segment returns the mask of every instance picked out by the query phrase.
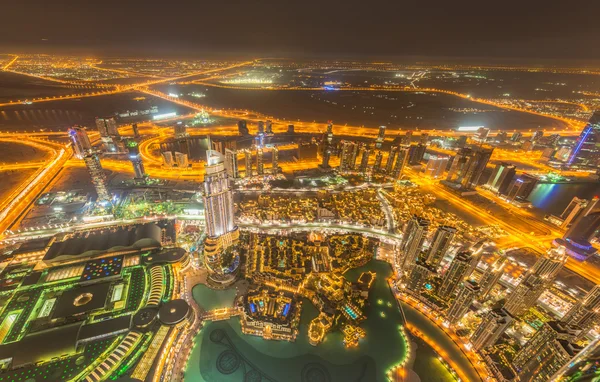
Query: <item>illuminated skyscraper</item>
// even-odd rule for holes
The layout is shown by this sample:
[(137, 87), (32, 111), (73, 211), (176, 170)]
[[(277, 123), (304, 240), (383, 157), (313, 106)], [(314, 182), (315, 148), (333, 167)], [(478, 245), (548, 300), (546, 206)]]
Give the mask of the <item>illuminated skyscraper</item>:
[(600, 167), (600, 112), (596, 111), (592, 116), (578, 138), (567, 162), (567, 166), (580, 167), (585, 167), (597, 169)]
[(260, 175), (264, 175), (264, 153), (262, 148), (260, 146), (257, 150), (256, 160), (257, 166), (257, 174)]
[(85, 128), (80, 126), (74, 126), (68, 129), (68, 135), (72, 142), (74, 153), (77, 158), (82, 159), (87, 154), (91, 152), (92, 148), (87, 132)]
[(161, 154), (163, 161), (163, 166), (168, 168), (172, 168), (174, 165), (175, 164), (172, 152), (168, 151), (164, 151), (166, 152), (162, 152)]
[(272, 174), (278, 174), (281, 170), (281, 169), (278, 164), (279, 156), (279, 150), (277, 147), (273, 147), (272, 150), (272, 167), (271, 165), (272, 170)]
[(138, 125), (137, 123), (133, 123), (132, 125), (132, 129), (134, 137), (136, 139), (140, 137), (140, 135)]
[(128, 157), (132, 164), (134, 171), (134, 175), (135, 179), (140, 180), (146, 179), (147, 175), (146, 175), (144, 166), (139, 152), (139, 148), (137, 142), (133, 140), (127, 140)]
[(412, 166), (419, 165), (422, 160), (426, 151), (426, 147), (424, 143), (420, 143), (416, 145), (411, 145), (408, 150), (408, 164)]
[(400, 147), (397, 152), (397, 154), (393, 169), (392, 176), (395, 179), (401, 179), (405, 165), (406, 165), (408, 157), (408, 149)]
[(96, 126), (99, 132), (101, 137), (105, 138), (106, 137), (121, 137), (118, 130), (118, 126), (115, 117), (111, 117), (101, 118), (97, 117), (95, 120)]
[(472, 255), (470, 251), (462, 251), (457, 253), (444, 274), (442, 280), (442, 282), (437, 292), (438, 296), (442, 298), (450, 298), (458, 286), (468, 276), (467, 271), (469, 270), (472, 260)]
[(519, 316), (524, 313), (535, 304), (542, 293), (551, 285), (559, 271), (560, 271), (568, 259), (563, 246), (558, 249), (552, 249), (538, 259), (532, 268), (527, 272), (519, 283), (512, 292), (508, 296), (504, 308), (514, 316)]
[(516, 173), (516, 168), (514, 165), (504, 162), (500, 162), (502, 163), (497, 164), (492, 173), (487, 183), (487, 187), (491, 190), (503, 195), (507, 193), (509, 187)]
[(392, 146), (389, 153), (386, 163), (385, 172), (387, 175), (391, 175), (395, 162), (398, 149), (398, 147), (396, 146)]
[(180, 121), (173, 126), (174, 132), (174, 137), (177, 139), (185, 138), (189, 136), (187, 132), (187, 125)]
[(517, 353), (514, 358), (513, 364), (518, 373), (520, 380), (524, 381), (539, 382), (547, 382), (561, 367), (575, 356), (580, 349), (578, 346), (571, 343), (578, 334), (581, 329), (556, 321), (547, 321), (543, 325), (523, 347)]
[(600, 323), (600, 285), (595, 285), (585, 297), (584, 299), (576, 302), (562, 319), (565, 323), (578, 326), (582, 329), (580, 336), (576, 340), (585, 337), (590, 331), (593, 328)]
[(592, 341), (583, 349), (561, 367), (549, 380), (549, 382), (589, 382), (596, 381), (600, 373), (598, 366), (600, 363), (600, 336)]
[(470, 341), (474, 349), (479, 351), (495, 344), (514, 319), (504, 308), (500, 309), (493, 309), (486, 314), (479, 325), (472, 334)]
[(386, 126), (382, 126), (379, 126), (379, 131), (376, 140), (375, 148), (380, 149), (385, 139)]
[(506, 195), (509, 200), (526, 200), (529, 196), (539, 181), (537, 177), (524, 173), (517, 177), (517, 178), (508, 189)]
[(227, 174), (230, 178), (235, 179), (239, 177), (238, 164), (238, 156), (237, 152), (229, 149), (225, 149), (225, 169)]
[(567, 207), (565, 209), (560, 216), (562, 220), (561, 228), (568, 228), (571, 224), (580, 214), (588, 205), (588, 200), (577, 198), (579, 197), (574, 197)]
[(514, 132), (511, 137), (510, 140), (513, 142), (519, 142), (522, 136), (522, 133), (518, 132)]
[(293, 124), (289, 124), (287, 128), (287, 133), (289, 134), (293, 134), (295, 133), (295, 129)]
[(321, 149), (322, 161), (319, 167), (322, 170), (326, 171), (331, 169), (329, 162), (331, 155), (332, 150), (333, 134), (333, 125), (331, 121), (329, 121), (327, 126), (327, 130), (322, 139), (321, 144)]
[(406, 281), (406, 286), (408, 289), (417, 293), (421, 291), (427, 282), (435, 273), (435, 269), (434, 269), (423, 261), (417, 261), (417, 262), (407, 266), (408, 274)]
[(456, 233), (456, 228), (448, 226), (441, 226), (437, 228), (437, 229), (432, 239), (431, 244), (427, 253), (427, 262), (433, 266), (438, 267), (446, 254), (450, 246), (451, 242), (454, 237)]
[(422, 246), (427, 234), (430, 222), (426, 219), (414, 214), (407, 224), (407, 227), (404, 233), (400, 251), (398, 253), (396, 262), (397, 266), (404, 268), (413, 264), (420, 257)]
[(251, 150), (247, 149), (245, 150), (244, 150), (245, 170), (245, 177), (252, 177), (253, 173), (252, 162), (252, 154)]
[(485, 300), (496, 284), (497, 284), (504, 272), (504, 268), (507, 260), (506, 256), (502, 255), (491, 265), (486, 269), (481, 277), (479, 284), (481, 289), (480, 290), (479, 299)]
[(449, 157), (445, 156), (431, 155), (429, 158), (425, 171), (425, 175), (434, 178), (441, 178), (446, 169), (447, 165), (448, 165)]
[(485, 169), (494, 149), (477, 148), (473, 149), (469, 148), (462, 148), (454, 158), (446, 180), (446, 181), (462, 188), (466, 190), (471, 189), (478, 185), (479, 180)]
[(544, 131), (542, 130), (537, 130), (537, 131), (533, 133), (530, 139), (530, 140), (532, 143), (536, 143), (540, 141), (544, 134)]
[(189, 162), (188, 155), (184, 153), (176, 152), (175, 153), (175, 160), (178, 168), (183, 169), (188, 169), (189, 167)]
[(239, 232), (234, 223), (234, 217), (233, 196), (230, 181), (225, 170), (223, 155), (213, 150), (207, 150), (207, 162), (205, 166), (204, 187), (204, 202), (207, 238), (205, 242), (204, 251), (205, 263), (213, 280), (217, 282), (228, 282), (233, 280), (233, 268), (237, 269), (237, 264), (223, 263), (222, 252), (239, 239)]
[(361, 147), (361, 160), (359, 170), (362, 174), (363, 173), (367, 172), (369, 164), (369, 159), (371, 151), (371, 148), (367, 145)]
[(85, 163), (98, 196), (97, 202), (109, 202), (111, 198), (107, 188), (107, 181), (106, 176), (102, 167), (98, 154), (94, 152), (90, 152), (83, 157), (84, 163)]
[(356, 161), (358, 150), (358, 145), (354, 142), (345, 140), (341, 142), (342, 147), (342, 151), (340, 161), (340, 171), (344, 172), (351, 171), (355, 168)]
[(384, 154), (380, 151), (377, 151), (376, 157), (375, 158), (375, 162), (373, 167), (373, 171), (376, 172), (382, 171), (381, 170), (383, 155)]
[(245, 120), (241, 120), (239, 121), (238, 122), (238, 133), (242, 136), (250, 136), (249, 131), (247, 126), (247, 122)]
[(446, 314), (449, 323), (453, 325), (462, 319), (479, 293), (480, 289), (479, 285), (475, 281), (467, 280), (459, 285), (457, 295)]
[(264, 134), (265, 130), (264, 132), (264, 123), (263, 121), (259, 121), (257, 126), (258, 130), (258, 134)]
[(268, 134), (273, 134), (272, 126), (272, 122), (271, 120), (267, 120), (266, 123), (266, 128), (265, 133)]
[(590, 242), (600, 234), (600, 198), (594, 197), (587, 205), (583, 211), (579, 213), (574, 221), (562, 239), (555, 240), (555, 243), (565, 246), (569, 255), (583, 261), (597, 252), (597, 251)]

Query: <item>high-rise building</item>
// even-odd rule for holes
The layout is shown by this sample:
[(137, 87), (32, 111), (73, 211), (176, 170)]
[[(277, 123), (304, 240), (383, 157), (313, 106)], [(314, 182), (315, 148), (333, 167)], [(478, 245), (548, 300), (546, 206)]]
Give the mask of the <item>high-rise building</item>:
[(326, 132), (327, 142), (330, 146), (333, 142), (333, 125), (332, 121), (328, 121), (327, 129)]
[(168, 151), (165, 151), (161, 153), (161, 154), (163, 161), (163, 166), (168, 168), (172, 168), (174, 165), (175, 164), (172, 152)]
[(419, 145), (427, 146), (426, 145), (429, 140), (429, 134), (427, 133), (422, 132), (419, 137)]
[(295, 129), (293, 124), (289, 124), (287, 128), (287, 133), (289, 134), (293, 134), (295, 133)]
[(379, 131), (376, 140), (375, 148), (380, 149), (385, 139), (386, 126), (382, 126), (379, 126)]
[(359, 170), (362, 174), (363, 173), (367, 172), (369, 164), (369, 159), (371, 151), (371, 148), (367, 145), (363, 145), (360, 150), (362, 154), (361, 153), (361, 158)]
[(600, 357), (600, 336), (589, 343), (585, 348), (580, 351), (571, 359), (562, 366), (548, 381), (551, 382), (591, 382), (597, 379), (598, 375), (598, 364)]
[(376, 172), (382, 171), (381, 170), (383, 155), (384, 154), (380, 151), (377, 151), (376, 157), (375, 158), (375, 162), (373, 167), (373, 171)]
[(178, 168), (183, 169), (188, 169), (189, 167), (189, 162), (188, 155), (184, 153), (176, 152), (175, 153), (175, 160)]
[(539, 180), (537, 177), (524, 173), (517, 177), (510, 187), (508, 189), (506, 196), (510, 201), (517, 200), (526, 200), (529, 196), (537, 184)]
[(264, 153), (262, 147), (259, 147), (257, 150), (256, 162), (257, 164), (257, 174), (260, 175), (264, 175)]
[(322, 170), (327, 171), (331, 169), (329, 162), (331, 155), (332, 151), (333, 137), (333, 125), (331, 121), (328, 121), (327, 130), (323, 136), (321, 142), (321, 149), (322, 161), (319, 167)]
[(578, 167), (586, 167), (596, 169), (600, 167), (600, 112), (596, 111), (592, 116), (578, 138), (572, 150), (569, 158), (567, 162), (567, 166)]
[(474, 349), (479, 351), (495, 344), (511, 323), (513, 319), (509, 312), (502, 308), (503, 309), (493, 309), (484, 316), (479, 326), (475, 330), (472, 335), (470, 341)]
[(234, 151), (229, 149), (225, 149), (225, 169), (227, 174), (230, 178), (235, 179), (239, 177), (238, 162), (238, 155), (237, 151)]
[(480, 126), (477, 130), (476, 134), (474, 135), (473, 139), (478, 141), (481, 142), (485, 142), (489, 136), (490, 130), (489, 128), (481, 127)]
[(515, 143), (519, 142), (522, 137), (522, 133), (520, 132), (514, 132), (511, 137), (510, 140)]
[(479, 148), (472, 149), (470, 148), (462, 148), (454, 158), (446, 180), (448, 182), (457, 185), (466, 190), (471, 189), (478, 185), (480, 177), (483, 173), (492, 154), (493, 149)]
[(429, 158), (425, 171), (426, 175), (433, 178), (441, 178), (447, 167), (449, 159), (450, 158), (446, 156), (432, 155)]
[(96, 126), (99, 132), (101, 137), (105, 138), (106, 137), (121, 137), (118, 130), (118, 126), (115, 117), (111, 117), (101, 118), (97, 117), (95, 120)]
[(398, 151), (398, 147), (396, 146), (392, 146), (389, 153), (386, 163), (385, 172), (387, 175), (391, 175), (395, 163), (396, 157)]
[(467, 280), (459, 285), (457, 295), (452, 304), (449, 308), (446, 314), (449, 323), (453, 325), (462, 319), (480, 291), (479, 285), (475, 282), (471, 280)]
[(507, 260), (506, 256), (501, 255), (497, 260), (486, 269), (481, 277), (479, 284), (481, 289), (478, 298), (481, 300), (485, 300), (496, 284), (497, 284), (504, 272), (504, 268)]
[(174, 137), (177, 139), (185, 138), (189, 136), (187, 132), (187, 125), (180, 121), (173, 126), (174, 132)]
[(549, 321), (544, 324), (520, 350), (516, 354), (513, 361), (513, 365), (518, 373), (520, 380), (536, 382), (547, 382), (564, 364), (575, 356), (580, 349), (578, 346), (571, 343), (578, 334), (580, 330), (576, 327), (556, 321)]
[(281, 170), (281, 169), (278, 164), (279, 158), (279, 150), (277, 147), (273, 147), (272, 150), (272, 167), (271, 165), (272, 170), (272, 174), (278, 174)]
[(420, 143), (416, 145), (412, 145), (409, 147), (408, 156), (408, 161), (409, 165), (413, 166), (415, 165), (419, 165), (421, 161), (422, 161), (426, 151), (426, 147), (424, 143)]
[(206, 231), (207, 237), (204, 248), (204, 256), (209, 275), (213, 281), (222, 283), (231, 282), (234, 278), (234, 272), (239, 265), (239, 257), (236, 264), (228, 259), (226, 265), (222, 256), (224, 250), (232, 245), (239, 237), (239, 232), (234, 223), (234, 217), (233, 196), (230, 181), (225, 170), (223, 155), (213, 150), (208, 150), (205, 168), (204, 185), (204, 204), (206, 223)]
[(435, 270), (429, 265), (423, 261), (417, 261), (417, 262), (407, 266), (408, 274), (406, 281), (406, 287), (410, 290), (417, 293), (421, 291), (429, 279), (435, 274)]
[(102, 167), (98, 154), (94, 152), (90, 152), (83, 157), (84, 162), (87, 168), (91, 178), (92, 183), (94, 186), (98, 197), (97, 200), (99, 202), (110, 202), (111, 198), (110, 193), (108, 192), (106, 176)]
[(577, 339), (579, 339), (587, 335), (596, 325), (600, 324), (600, 285), (595, 285), (588, 293), (583, 300), (580, 300), (575, 303), (562, 319), (563, 322), (580, 327), (582, 331), (580, 335)]
[(468, 276), (467, 271), (469, 270), (472, 260), (472, 253), (469, 251), (460, 251), (455, 256), (450, 265), (444, 274), (440, 285), (437, 292), (437, 295), (442, 298), (450, 298), (458, 286)]
[(142, 180), (147, 177), (143, 163), (139, 151), (138, 143), (133, 140), (127, 140), (128, 157), (132, 164), (134, 172), (134, 178), (138, 180)]
[(354, 142), (345, 140), (341, 142), (342, 147), (342, 151), (340, 161), (340, 171), (344, 172), (351, 171), (355, 168), (356, 161), (358, 149), (358, 145)]
[(511, 183), (516, 173), (516, 167), (510, 163), (502, 162), (497, 164), (492, 173), (487, 183), (487, 187), (491, 190), (499, 193), (500, 194), (506, 194)]
[(133, 123), (132, 125), (132, 129), (134, 138), (140, 138), (140, 135), (138, 125), (137, 123)]
[(74, 126), (68, 129), (68, 135), (72, 142), (74, 153), (77, 158), (82, 159), (87, 154), (91, 152), (92, 148), (87, 132), (85, 128), (80, 126)]
[(250, 136), (249, 131), (247, 126), (247, 122), (245, 120), (241, 120), (239, 121), (238, 122), (238, 133), (242, 136)]
[(404, 268), (414, 263), (420, 256), (423, 243), (427, 235), (430, 222), (426, 219), (417, 215), (413, 215), (409, 221), (408, 221), (406, 230), (404, 231), (403, 240), (401, 244), (401, 250), (398, 252), (396, 262), (397, 266)]
[(268, 134), (273, 134), (272, 126), (272, 122), (271, 120), (267, 120), (266, 123), (266, 128), (265, 133)]
[(408, 154), (409, 150), (402, 147), (398, 149), (396, 159), (395, 161), (393, 170), (391, 175), (395, 179), (401, 179), (403, 172), (405, 166), (407, 162)]
[(251, 150), (247, 149), (244, 150), (245, 168), (245, 177), (252, 177), (253, 175), (252, 154)]
[(264, 134), (265, 130), (264, 132), (264, 123), (263, 121), (259, 121), (257, 125), (258, 130), (258, 134)]
[(600, 234), (600, 198), (596, 196), (588, 203), (584, 210), (580, 212), (570, 227), (565, 234), (562, 239), (554, 240), (557, 244), (566, 246), (567, 252), (570, 256), (583, 260), (596, 253), (596, 249), (592, 246), (591, 241)]
[(544, 134), (544, 131), (542, 130), (537, 130), (537, 131), (533, 133), (530, 139), (530, 140), (532, 143), (536, 143), (540, 141)]
[(535, 304), (540, 296), (551, 284), (568, 259), (563, 246), (556, 249), (552, 249), (538, 259), (532, 268), (530, 268), (516, 287), (508, 296), (505, 303), (504, 308), (514, 316), (519, 316), (524, 313)]
[(560, 216), (562, 220), (561, 228), (568, 228), (571, 224), (580, 214), (586, 208), (588, 204), (588, 200), (579, 198), (575, 196), (565, 209)]
[(436, 231), (432, 239), (431, 244), (428, 250), (427, 255), (427, 262), (434, 267), (438, 267), (446, 254), (450, 246), (451, 242), (454, 237), (456, 233), (456, 228), (449, 226), (439, 226)]

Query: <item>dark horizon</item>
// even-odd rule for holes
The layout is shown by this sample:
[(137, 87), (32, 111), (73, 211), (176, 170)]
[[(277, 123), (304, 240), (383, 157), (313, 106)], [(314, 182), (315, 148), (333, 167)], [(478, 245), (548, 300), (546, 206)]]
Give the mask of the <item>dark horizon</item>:
[(502, 8), (469, 0), (458, 4), (437, 0), (424, 4), (377, 1), (367, 3), (351, 0), (339, 5), (310, 1), (298, 5), (279, 2), (254, 3), (237, 1), (204, 3), (185, 1), (175, 1), (167, 4), (132, 1), (125, 2), (107, 1), (97, 4), (67, 0), (51, 2), (30, 0), (10, 4), (3, 8), (4, 17), (0, 29), (0, 50), (7, 52), (73, 53), (98, 56), (114, 55), (191, 57), (220, 56), (265, 57), (279, 56), (292, 57), (380, 58), (384, 57), (461, 58), (479, 58), (491, 60), (520, 59), (532, 61), (561, 60), (575, 61), (600, 60), (600, 51), (594, 48), (600, 40), (600, 24), (595, 20), (600, 4), (565, 9), (564, 4), (522, 2), (513, 6), (506, 4)]

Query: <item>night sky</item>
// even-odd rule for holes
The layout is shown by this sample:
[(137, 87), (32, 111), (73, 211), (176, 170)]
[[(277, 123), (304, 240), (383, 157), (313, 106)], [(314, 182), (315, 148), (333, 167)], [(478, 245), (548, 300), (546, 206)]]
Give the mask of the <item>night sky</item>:
[(549, 0), (493, 1), (456, 1), (351, 0), (335, 2), (307, 0), (303, 1), (222, 1), (90, 0), (69, 1), (59, 0), (5, 0), (0, 3), (0, 46), (3, 50), (56, 52), (63, 51), (98, 54), (168, 54), (194, 56), (228, 54), (273, 56), (294, 55), (298, 56), (397, 57), (407, 56), (494, 57), (511, 58), (600, 59), (600, 1), (590, 0), (570, 2)]

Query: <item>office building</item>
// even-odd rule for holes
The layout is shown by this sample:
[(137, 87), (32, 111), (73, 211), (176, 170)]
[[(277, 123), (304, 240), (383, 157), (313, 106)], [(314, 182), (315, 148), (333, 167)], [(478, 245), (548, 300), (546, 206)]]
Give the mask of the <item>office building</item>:
[(489, 295), (504, 273), (504, 269), (506, 264), (507, 258), (502, 254), (499, 258), (494, 261), (483, 273), (479, 282), (480, 288), (480, 293), (478, 297), (482, 301), (486, 299)]
[(132, 125), (132, 129), (134, 138), (140, 138), (140, 135), (138, 125), (137, 123), (133, 123)]
[(273, 147), (272, 150), (272, 174), (278, 174), (281, 170), (281, 169), (278, 164), (279, 158), (279, 150), (277, 147)]
[(464, 190), (472, 189), (478, 185), (480, 178), (483, 173), (492, 154), (493, 149), (479, 148), (462, 148), (454, 158), (447, 177), (446, 182), (451, 184)]
[(485, 142), (489, 136), (490, 130), (489, 128), (481, 127), (479, 127), (476, 132), (476, 133), (473, 138), (475, 140), (481, 142)]
[(572, 342), (580, 330), (576, 327), (556, 321), (549, 321), (544, 324), (520, 350), (516, 354), (513, 361), (513, 365), (518, 374), (520, 379), (524, 381), (541, 382), (547, 382), (564, 364), (575, 356), (580, 349), (577, 345), (572, 344)]
[(229, 178), (225, 170), (223, 155), (213, 150), (208, 150), (205, 168), (204, 185), (204, 204), (206, 224), (205, 228), (207, 237), (205, 242), (204, 251), (205, 264), (213, 281), (220, 283), (229, 283), (235, 279), (234, 271), (240, 263), (238, 258), (238, 264), (228, 262), (224, 264), (223, 251), (236, 242), (239, 237), (239, 232), (234, 223), (234, 211), (232, 190)]
[(422, 132), (419, 137), (419, 145), (427, 146), (426, 145), (429, 140), (429, 134), (427, 133)]
[(230, 178), (235, 179), (239, 178), (238, 161), (238, 155), (237, 151), (230, 150), (225, 148), (225, 169), (227, 174)]
[(354, 142), (345, 140), (341, 142), (342, 150), (340, 161), (340, 171), (345, 172), (354, 170), (358, 151), (358, 145)]
[(373, 171), (376, 172), (382, 171), (381, 170), (383, 155), (384, 154), (380, 151), (377, 151), (376, 158), (375, 156), (375, 161), (373, 167)]
[(479, 325), (475, 330), (470, 338), (470, 342), (475, 350), (480, 351), (490, 346), (494, 345), (512, 322), (514, 318), (510, 314), (509, 312), (502, 308), (503, 309), (493, 309), (486, 314)]
[(427, 235), (430, 222), (426, 219), (416, 215), (413, 215), (407, 224), (406, 230), (404, 231), (403, 240), (401, 244), (401, 250), (397, 253), (396, 265), (402, 268), (404, 268), (416, 262), (416, 261), (421, 255), (423, 243)]
[(265, 135), (266, 134), (273, 135), (272, 122), (271, 120), (267, 120), (266, 123)]
[(529, 196), (539, 181), (537, 177), (525, 173), (518, 176), (511, 185), (505, 195), (509, 201), (513, 201), (517, 200), (525, 201)]
[(252, 154), (251, 150), (247, 149), (245, 151), (244, 149), (245, 169), (245, 177), (252, 177), (253, 175)]
[(563, 322), (581, 328), (581, 334), (576, 339), (580, 339), (586, 336), (596, 325), (600, 324), (600, 285), (595, 285), (582, 300), (578, 300), (571, 308), (562, 319)]
[(443, 177), (443, 175), (448, 165), (449, 157), (447, 156), (431, 155), (427, 163), (425, 170), (425, 175), (435, 179)]
[(82, 157), (87, 168), (98, 197), (96, 202), (111, 202), (111, 197), (109, 192), (108, 192), (106, 175), (101, 165), (100, 159), (97, 153), (91, 152)]
[(378, 137), (377, 135), (375, 147), (380, 150), (385, 139), (386, 126), (382, 126), (384, 125), (380, 126), (379, 125)]
[[(423, 159), (424, 156), (426, 151), (426, 147), (424, 143), (420, 143), (416, 145), (411, 145), (408, 150), (408, 164), (412, 166), (419, 165)], [(421, 137), (423, 136), (422, 134)]]
[(163, 166), (167, 168), (171, 168), (173, 167), (175, 163), (172, 152), (168, 151), (165, 151), (161, 153), (161, 155), (163, 162)]
[(407, 161), (408, 155), (409, 150), (405, 148), (399, 148), (397, 152), (396, 158), (391, 176), (395, 179), (401, 179), (402, 174)]
[(533, 133), (530, 139), (531, 142), (534, 143), (538, 143), (542, 138), (544, 134), (543, 130), (537, 130), (537, 131)]
[(457, 295), (446, 314), (447, 320), (452, 326), (462, 319), (477, 296), (480, 292), (480, 287), (475, 281), (467, 280), (459, 285)]
[(361, 158), (359, 170), (362, 173), (366, 173), (368, 169), (369, 165), (369, 161), (370, 157), (371, 149), (368, 145), (363, 145), (360, 150), (361, 152)]
[(437, 294), (440, 298), (446, 298), (451, 297), (460, 283), (469, 275), (467, 273), (473, 260), (471, 251), (460, 251), (455, 256), (443, 276), (442, 281), (438, 289)]
[(144, 166), (139, 152), (139, 148), (137, 142), (133, 140), (127, 140), (128, 157), (132, 164), (134, 172), (134, 178), (137, 180), (142, 180), (146, 179), (147, 175), (146, 175)]
[(391, 175), (393, 170), (398, 150), (398, 146), (392, 146), (389, 153), (386, 163), (385, 170), (385, 174), (387, 175)]
[(190, 166), (188, 155), (184, 153), (176, 152), (175, 153), (175, 160), (178, 168), (183, 169), (188, 169)]
[(188, 137), (189, 135), (187, 132), (187, 125), (180, 121), (173, 126), (174, 132), (174, 136), (176, 139), (180, 139)]
[(434, 234), (429, 248), (427, 254), (427, 262), (433, 266), (438, 267), (446, 254), (456, 233), (456, 228), (449, 226), (439, 226)]
[(434, 269), (423, 261), (417, 261), (417, 262), (407, 266), (408, 271), (406, 281), (406, 287), (410, 290), (414, 292), (419, 293), (423, 288), (428, 281), (435, 273), (435, 269)]
[(596, 196), (588, 203), (584, 210), (580, 212), (565, 234), (562, 239), (556, 239), (554, 244), (565, 245), (568, 255), (580, 260), (585, 260), (597, 252), (597, 251), (590, 242), (600, 234), (600, 199)]
[(511, 184), (516, 173), (516, 167), (510, 163), (502, 162), (497, 164), (492, 173), (486, 185), (486, 187), (493, 191), (503, 195), (507, 193), (508, 189)]
[(596, 111), (592, 116), (576, 141), (566, 165), (573, 167), (598, 169), (600, 166), (600, 112)]
[(257, 166), (256, 165), (258, 175), (264, 175), (264, 153), (262, 147), (257, 148), (256, 162)]
[(84, 156), (91, 152), (92, 148), (87, 132), (85, 128), (80, 126), (74, 126), (68, 129), (68, 134), (70, 139), (72, 143), (74, 154), (78, 159), (83, 159)]
[(560, 216), (551, 215), (548, 220), (561, 228), (566, 229), (570, 227), (572, 223), (576, 220), (585, 209), (588, 204), (588, 200), (574, 197), (569, 204), (563, 211)]
[(287, 133), (290, 134), (294, 134), (295, 132), (294, 126), (293, 124), (289, 124), (287, 127)]
[(515, 143), (519, 142), (522, 137), (522, 133), (520, 132), (514, 132), (511, 137), (510, 140), (514, 143)]
[(97, 117), (95, 120), (96, 126), (102, 138), (110, 137), (114, 137), (118, 138), (120, 135), (118, 130), (118, 126), (115, 117), (111, 117), (101, 118)]
[(508, 296), (504, 308), (514, 316), (520, 316), (535, 304), (540, 296), (553, 282), (556, 276), (567, 261), (567, 257), (564, 246), (557, 249), (552, 249), (538, 259), (532, 268), (530, 268), (512, 292)]
[(258, 121), (257, 127), (258, 131), (258, 134), (263, 134), (265, 133), (264, 126), (264, 122), (262, 121)]
[(237, 126), (238, 124), (238, 133), (242, 136), (248, 136), (250, 135), (249, 130), (247, 126), (247, 122), (244, 120), (239, 120)]
[(598, 368), (600, 357), (600, 336), (590, 342), (587, 346), (580, 351), (571, 359), (562, 366), (548, 381), (551, 382), (591, 382), (596, 380), (598, 376)]
[(506, 131), (501, 131), (496, 135), (495, 140), (498, 143), (503, 143), (508, 139), (508, 135)]

